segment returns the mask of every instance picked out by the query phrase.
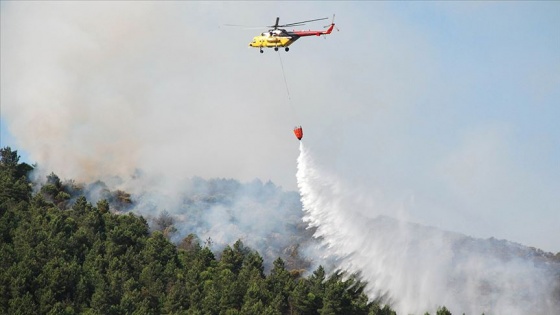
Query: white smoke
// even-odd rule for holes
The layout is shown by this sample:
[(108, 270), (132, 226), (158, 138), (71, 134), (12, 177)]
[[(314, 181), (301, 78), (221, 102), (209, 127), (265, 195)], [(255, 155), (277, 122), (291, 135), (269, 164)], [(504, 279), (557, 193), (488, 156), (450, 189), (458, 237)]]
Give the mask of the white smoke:
[[(277, 55), (272, 53), (261, 55), (246, 46), (253, 34), (238, 30), (224, 30), (220, 25), (241, 20), (250, 15), (230, 2), (3, 2), (1, 24), (1, 87), (2, 119), (17, 139), (19, 148), (28, 152), (32, 161), (39, 163), (33, 178), (40, 184), (52, 171), (63, 180), (75, 180), (80, 183), (100, 182), (84, 186), (84, 192), (92, 204), (106, 197), (106, 190), (121, 190), (131, 194), (133, 203), (129, 209), (150, 219), (157, 218), (164, 210), (174, 218), (177, 232), (171, 236), (178, 242), (189, 233), (196, 233), (202, 240), (212, 238), (216, 250), (239, 239), (272, 261), (280, 255), (279, 251), (294, 243), (295, 226), (302, 223), (299, 198), (296, 192), (285, 193), (281, 186), (295, 188), (294, 174), (285, 170), (295, 170), (296, 143), (291, 130), (294, 122), (285, 103), (285, 92)], [(228, 201), (206, 202), (199, 200), (187, 204), (185, 199), (196, 197), (191, 179), (194, 175), (203, 178), (235, 178), (238, 187), (229, 192)], [(200, 198), (217, 198), (214, 192), (197, 192)], [(266, 76), (255, 75), (254, 69), (270, 69)], [(261, 4), (258, 11), (266, 11), (271, 4)]]
[(371, 298), (380, 299), (389, 304), (400, 314), (421, 314), (427, 311), (433, 312), (439, 306), (445, 305), (451, 312), (474, 314), (555, 314), (560, 310), (553, 297), (554, 284), (558, 281), (559, 265), (537, 264), (538, 259), (522, 256), (529, 250), (522, 246), (504, 241), (474, 239), (457, 233), (452, 233), (405, 222), (402, 218), (396, 220), (386, 215), (391, 206), (372, 202), (357, 188), (344, 183), (338, 178), (316, 165), (308, 149), (301, 142), (297, 174), (298, 184), (305, 213), (304, 219), (310, 227), (316, 227), (315, 237), (320, 238), (326, 248), (326, 253), (337, 259), (342, 270), (360, 274), (368, 284), (368, 292)]
[[(165, 177), (171, 189), (187, 176), (230, 177), (245, 181), (274, 178), (277, 184), (295, 187), (294, 175), (279, 171), (277, 176), (270, 173), (270, 168), (293, 169), (295, 165), (292, 139), (290, 133), (289, 111), (281, 98), (262, 104), (270, 91), (265, 88), (282, 79), (278, 76), (256, 77), (243, 66), (256, 56), (249, 53), (245, 42), (249, 40), (244, 32), (232, 32), (233, 36), (228, 36), (218, 27), (226, 21), (229, 3), (184, 3), (126, 2), (24, 2), (2, 3), (1, 101), (2, 105), (2, 118), (22, 149), (47, 173), (54, 172), (61, 177), (85, 181), (98, 180), (113, 176), (129, 177), (137, 168), (154, 178)], [(287, 135), (272, 143), (273, 133)], [(231, 50), (244, 52), (241, 58)]]

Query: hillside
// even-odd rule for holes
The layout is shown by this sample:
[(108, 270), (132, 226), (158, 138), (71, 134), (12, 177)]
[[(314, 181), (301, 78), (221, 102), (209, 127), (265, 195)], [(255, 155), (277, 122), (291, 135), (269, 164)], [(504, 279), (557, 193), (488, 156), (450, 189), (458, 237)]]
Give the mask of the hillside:
[(161, 231), (151, 231), (147, 221), (142, 217), (131, 213), (117, 214), (110, 211), (112, 206), (130, 203), (123, 193), (116, 193), (111, 205), (105, 198), (93, 205), (83, 196), (78, 197), (71, 204), (72, 197), (53, 173), (38, 193), (32, 193), (31, 184), (24, 174), (31, 169), (28, 165), (18, 163), (17, 152), (3, 148), (0, 166), (0, 234), (1, 240), (0, 313), (7, 314), (277, 314), (391, 314), (390, 309), (369, 301), (363, 292), (364, 284), (351, 277), (344, 277), (340, 274), (327, 275), (323, 267), (319, 267), (306, 278), (296, 271), (289, 271), (280, 257), (273, 261), (271, 271), (265, 274), (262, 256), (239, 241), (227, 246), (219, 253), (214, 253), (193, 234), (188, 235), (177, 245), (170, 242)]
[[(0, 204), (1, 270), (0, 313), (7, 314), (239, 314), (395, 314), (389, 307), (368, 299), (366, 284), (355, 276), (332, 272), (317, 264), (311, 253), (301, 254), (301, 249), (314, 243), (311, 232), (301, 222), (301, 206), (296, 194), (284, 191), (270, 183), (255, 182), (242, 184), (234, 180), (193, 178), (183, 191), (177, 208), (164, 209), (155, 202), (158, 198), (156, 193), (130, 194), (121, 190), (111, 190), (103, 183), (80, 184), (71, 180), (63, 182), (52, 172), (41, 185), (31, 183), (26, 175), (34, 168), (18, 161), (17, 152), (4, 147), (0, 167)], [(524, 259), (559, 278), (558, 269), (560, 256), (506, 241), (493, 239), (483, 240), (410, 223), (409, 230), (428, 239), (434, 234), (445, 234), (459, 264), (465, 252), (494, 257), (503, 263)], [(395, 230), (400, 223), (390, 217), (378, 217), (372, 221), (372, 230)], [(224, 230), (235, 231), (245, 237), (229, 242), (227, 237), (212, 235)], [(274, 226), (262, 221), (267, 217), (274, 219)], [(443, 306), (436, 314), (451, 314)], [(453, 281), (467, 281), (459, 273)], [(486, 288), (491, 294), (492, 284), (487, 282)], [(560, 296), (560, 291), (556, 285), (555, 296)]]

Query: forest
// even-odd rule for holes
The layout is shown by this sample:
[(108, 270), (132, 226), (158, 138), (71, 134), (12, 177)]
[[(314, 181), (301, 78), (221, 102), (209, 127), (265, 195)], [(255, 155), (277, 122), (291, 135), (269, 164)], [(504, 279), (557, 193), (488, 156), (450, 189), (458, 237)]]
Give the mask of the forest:
[[(175, 243), (169, 240), (169, 230), (151, 228), (146, 219), (131, 212), (115, 213), (131, 202), (129, 194), (121, 191), (110, 192), (94, 205), (70, 183), (63, 183), (53, 172), (48, 176), (46, 182), (37, 189), (28, 177), (34, 166), (19, 162), (18, 152), (7, 147), (0, 149), (0, 314), (251, 314), (322, 314), (396, 314), (387, 304), (370, 300), (364, 291), (366, 285), (355, 276), (338, 272), (328, 273), (322, 265), (313, 270), (290, 269), (282, 258), (278, 257), (270, 264), (271, 268), (265, 272), (265, 261), (260, 254), (239, 240), (218, 252), (212, 251), (208, 242), (202, 242), (194, 232)], [(452, 314), (442, 305), (437, 311), (437, 315)], [(160, 222), (163, 228), (169, 226)]]

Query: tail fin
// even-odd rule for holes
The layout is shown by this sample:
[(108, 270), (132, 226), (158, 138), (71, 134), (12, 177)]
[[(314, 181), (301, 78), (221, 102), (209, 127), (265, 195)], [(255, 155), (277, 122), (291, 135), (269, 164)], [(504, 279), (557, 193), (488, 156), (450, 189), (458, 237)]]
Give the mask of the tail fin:
[[(331, 21), (331, 23), (328, 27), (328, 28), (324, 34), (331, 34), (335, 26), (334, 20), (335, 16), (335, 15), (334, 13)], [(326, 25), (325, 27), (327, 27)]]

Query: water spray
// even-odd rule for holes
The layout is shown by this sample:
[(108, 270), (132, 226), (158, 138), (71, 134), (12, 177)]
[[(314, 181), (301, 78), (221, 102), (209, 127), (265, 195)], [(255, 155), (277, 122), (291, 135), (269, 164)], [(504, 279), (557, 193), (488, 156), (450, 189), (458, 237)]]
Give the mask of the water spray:
[(300, 141), (300, 154), (298, 158), (297, 181), (305, 214), (304, 219), (308, 226), (316, 229), (314, 236), (322, 242), (324, 255), (336, 261), (336, 268), (349, 273), (356, 273), (367, 283), (366, 292), (371, 299), (388, 304), (400, 314), (423, 314), (427, 312), (435, 312), (438, 307), (445, 306), (453, 313), (480, 314), (558, 314), (560, 309), (558, 299), (553, 296), (558, 289), (555, 285), (560, 277), (560, 265), (544, 261), (538, 253), (527, 247), (506, 241), (476, 239), (468, 236), (411, 223), (384, 215), (384, 209), (370, 208), (370, 202), (364, 203), (364, 194), (351, 185), (346, 185), (338, 177), (322, 168), (314, 160), (309, 150)]

